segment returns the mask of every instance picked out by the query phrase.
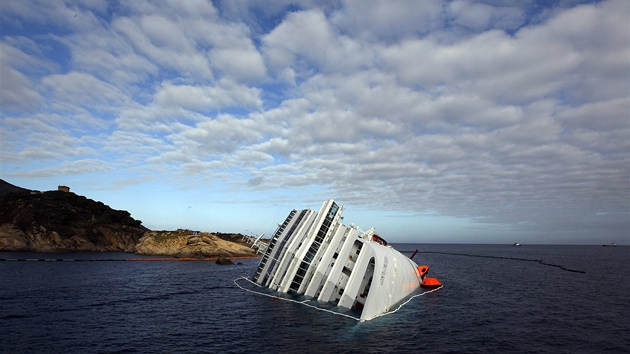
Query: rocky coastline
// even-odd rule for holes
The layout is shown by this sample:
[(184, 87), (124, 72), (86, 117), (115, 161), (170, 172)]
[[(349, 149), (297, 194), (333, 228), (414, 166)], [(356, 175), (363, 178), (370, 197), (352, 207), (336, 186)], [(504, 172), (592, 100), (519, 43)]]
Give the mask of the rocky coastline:
[(214, 257), (219, 258), (242, 257), (256, 257), (256, 253), (246, 243), (234, 242), (226, 240), (215, 234), (207, 232), (199, 232), (181, 229), (176, 231), (148, 231), (140, 238), (135, 246), (135, 253), (145, 255), (158, 255), (191, 258), (199, 258)]
[(62, 189), (44, 192), (23, 189), (0, 180), (0, 251), (31, 252), (124, 252), (148, 255), (202, 259), (213, 258), (237, 258), (257, 256), (240, 234), (213, 233), (180, 229), (173, 231), (152, 231), (143, 226), (140, 220), (133, 219), (128, 211), (115, 210), (104, 204)]

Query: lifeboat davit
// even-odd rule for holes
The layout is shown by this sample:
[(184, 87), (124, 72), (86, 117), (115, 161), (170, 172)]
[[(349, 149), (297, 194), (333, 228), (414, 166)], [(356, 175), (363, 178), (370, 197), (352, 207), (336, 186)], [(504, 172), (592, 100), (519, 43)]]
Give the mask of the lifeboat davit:
[(442, 286), (442, 283), (436, 278), (424, 278), (420, 286), (423, 288), (434, 289)]
[(425, 265), (420, 265), (422, 266), (418, 266), (416, 270), (418, 274), (418, 276), (422, 279), (424, 279), (427, 274), (429, 270), (429, 266)]

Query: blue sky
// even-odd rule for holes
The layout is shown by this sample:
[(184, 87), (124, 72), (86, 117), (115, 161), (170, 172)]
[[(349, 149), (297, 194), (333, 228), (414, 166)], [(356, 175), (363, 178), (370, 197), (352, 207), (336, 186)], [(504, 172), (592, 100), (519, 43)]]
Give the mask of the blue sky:
[(3, 0), (0, 6), (0, 89), (1, 179), (28, 189), (49, 190), (66, 184), (76, 193), (128, 211), (150, 229), (177, 229), (270, 234), (291, 209), (317, 208), (330, 197), (345, 205), (344, 222), (375, 230), (390, 242), (599, 244), (613, 242), (630, 244), (630, 2), (626, 1), (312, 1), (109, 1)]

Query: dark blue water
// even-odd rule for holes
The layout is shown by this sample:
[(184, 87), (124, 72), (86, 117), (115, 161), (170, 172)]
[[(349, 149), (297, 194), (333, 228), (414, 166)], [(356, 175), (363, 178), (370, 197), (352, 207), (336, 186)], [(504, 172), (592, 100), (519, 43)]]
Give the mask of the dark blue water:
[[(630, 347), (630, 247), (571, 246), (433, 245), (397, 245), (398, 250), (462, 253), (492, 256), (537, 259), (587, 273), (570, 272), (533, 262), (420, 252), (413, 260), (431, 267), (430, 276), (437, 277), (445, 285), (440, 291), (416, 298), (397, 313), (363, 323), (289, 303), (251, 294), (236, 287), (233, 282), (238, 277), (252, 275), (258, 259), (242, 260), (243, 265), (221, 266), (209, 261), (103, 262), (0, 262), (0, 353), (117, 353), (140, 352), (164, 353), (185, 352), (269, 353), (290, 352), (328, 353), (375, 352), (485, 353), (490, 352), (547, 353), (627, 353)], [(0, 253), (0, 258), (128, 258), (129, 254), (72, 254), (56, 255)]]

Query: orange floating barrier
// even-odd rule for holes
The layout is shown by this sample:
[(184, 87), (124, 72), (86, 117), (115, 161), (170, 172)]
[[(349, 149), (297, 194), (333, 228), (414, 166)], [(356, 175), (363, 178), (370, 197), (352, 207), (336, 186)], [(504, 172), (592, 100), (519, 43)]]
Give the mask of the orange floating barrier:
[(436, 278), (424, 278), (420, 286), (423, 288), (427, 288), (431, 289), (441, 287), (442, 285), (442, 283)]

